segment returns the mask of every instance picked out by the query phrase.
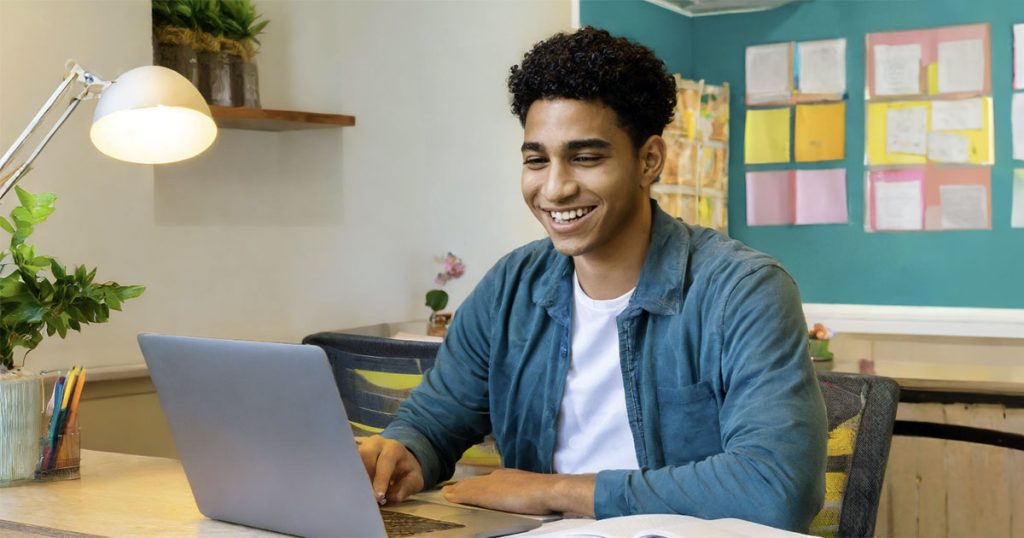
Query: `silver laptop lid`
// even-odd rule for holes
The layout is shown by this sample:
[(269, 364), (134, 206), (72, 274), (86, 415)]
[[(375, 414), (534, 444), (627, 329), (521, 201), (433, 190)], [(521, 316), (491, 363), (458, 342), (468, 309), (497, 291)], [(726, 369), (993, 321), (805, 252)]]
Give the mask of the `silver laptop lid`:
[(286, 533), (307, 536), (385, 536), (385, 532), (369, 482), (347, 424), (347, 418), (325, 352), (317, 346), (237, 341), (143, 334), (138, 339), (198, 507), (208, 517)]

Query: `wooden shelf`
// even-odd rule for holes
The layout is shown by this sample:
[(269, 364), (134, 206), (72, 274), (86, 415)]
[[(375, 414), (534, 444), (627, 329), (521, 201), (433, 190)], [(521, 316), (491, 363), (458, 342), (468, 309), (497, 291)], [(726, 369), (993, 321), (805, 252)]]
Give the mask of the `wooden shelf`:
[(335, 128), (355, 125), (355, 117), (344, 115), (264, 109), (237, 107), (225, 107), (210, 105), (210, 111), (219, 128), (224, 129), (234, 129), (268, 131), (282, 131)]

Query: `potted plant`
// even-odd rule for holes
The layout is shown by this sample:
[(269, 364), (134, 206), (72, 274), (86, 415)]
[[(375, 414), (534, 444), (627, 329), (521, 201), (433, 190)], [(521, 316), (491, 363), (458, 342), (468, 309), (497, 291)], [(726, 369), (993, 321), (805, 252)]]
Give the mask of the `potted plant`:
[[(453, 315), (447, 312), (440, 312), (448, 305), (449, 295), (442, 289), (432, 289), (426, 293), (426, 300), (425, 305), (431, 308), (432, 312), (428, 320), (427, 334), (433, 336), (444, 336)], [(443, 286), (449, 281), (461, 277), (464, 273), (465, 267), (461, 259), (449, 251), (446, 256), (439, 261), (443, 267), (442, 271), (437, 274), (434, 280), (438, 286)]]
[(269, 24), (269, 20), (260, 20), (263, 16), (258, 14), (251, 0), (220, 0), (220, 13), (223, 26), (222, 49), (229, 51), (232, 68), (231, 84), (233, 100), (237, 106), (260, 108), (258, 82), (258, 72), (256, 64), (253, 60), (260, 42), (258, 37)]
[[(113, 282), (95, 283), (96, 269), (89, 270), (80, 264), (70, 271), (53, 257), (37, 254), (35, 247), (25, 242), (37, 226), (45, 221), (54, 210), (56, 197), (49, 193), (34, 195), (16, 186), (16, 191), (20, 204), (11, 211), (9, 220), (0, 216), (0, 229), (10, 235), (9, 247), (0, 251), (0, 409), (5, 410), (0, 415), (0, 486), (15, 484), (33, 477), (38, 456), (42, 405), (42, 382), (38, 375), (29, 374), (21, 370), (26, 355), (43, 341), (44, 335), (66, 337), (69, 330), (80, 331), (83, 324), (107, 322), (111, 310), (120, 310), (123, 302), (143, 294), (144, 286), (123, 286)], [(26, 350), (20, 365), (15, 362), (15, 351), (18, 347)]]
[(198, 87), (199, 83), (199, 76), (197, 56), (194, 46), (196, 25), (192, 2), (187, 0), (152, 0), (152, 22), (154, 49), (154, 64), (169, 68), (181, 74)]

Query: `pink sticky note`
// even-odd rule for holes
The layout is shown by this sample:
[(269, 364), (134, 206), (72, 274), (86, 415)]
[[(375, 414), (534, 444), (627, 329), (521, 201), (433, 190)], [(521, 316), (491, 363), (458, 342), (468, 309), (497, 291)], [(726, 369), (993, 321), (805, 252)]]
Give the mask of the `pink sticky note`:
[(787, 225), (795, 222), (793, 202), (792, 179), (793, 170), (782, 170), (780, 171), (748, 172), (746, 176), (747, 210), (747, 226)]
[(795, 224), (832, 224), (848, 222), (846, 190), (846, 169), (827, 169), (825, 170), (797, 170), (795, 177)]

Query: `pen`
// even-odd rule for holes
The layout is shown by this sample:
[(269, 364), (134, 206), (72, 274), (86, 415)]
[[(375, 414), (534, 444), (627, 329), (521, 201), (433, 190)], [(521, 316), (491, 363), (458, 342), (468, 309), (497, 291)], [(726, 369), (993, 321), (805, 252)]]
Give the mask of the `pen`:
[(47, 442), (46, 449), (41, 464), (41, 468), (45, 470), (51, 454), (52, 440), (55, 434), (58, 419), (60, 410), (60, 401), (62, 403), (64, 386), (66, 379), (64, 376), (60, 376), (54, 386), (53, 393), (53, 408), (50, 419), (50, 424), (48, 428), (48, 433), (46, 438)]
[(74, 384), (72, 387), (72, 393), (66, 411), (63, 415), (62, 423), (58, 427), (58, 431), (61, 435), (58, 436), (53, 452), (54, 465), (59, 457), (63, 445), (66, 441), (66, 437), (77, 420), (77, 410), (84, 386), (86, 372), (84, 367), (80, 367), (78, 371)]

